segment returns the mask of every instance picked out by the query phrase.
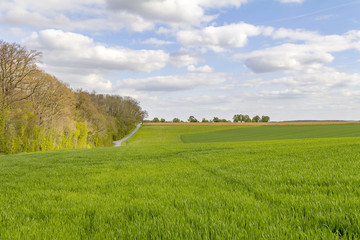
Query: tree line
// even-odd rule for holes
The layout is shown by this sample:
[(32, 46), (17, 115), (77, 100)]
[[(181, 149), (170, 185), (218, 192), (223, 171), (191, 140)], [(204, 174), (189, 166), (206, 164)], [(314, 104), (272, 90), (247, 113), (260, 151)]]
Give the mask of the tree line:
[[(233, 122), (268, 122), (270, 121), (270, 117), (269, 116), (263, 115), (260, 117), (259, 115), (255, 115), (255, 116), (251, 118), (249, 115), (245, 114), (235, 114), (233, 117)], [(208, 120), (205, 118), (204, 118), (200, 121), (204, 123), (209, 122), (231, 122), (231, 121), (226, 119), (222, 119), (218, 117), (214, 117), (213, 119)], [(161, 122), (165, 122), (167, 121), (163, 118), (159, 119), (160, 118), (156, 117), (154, 119), (149, 122), (156, 122), (154, 123)], [(197, 122), (201, 122), (193, 116), (190, 116), (187, 121), (188, 122), (193, 122), (191, 123)], [(185, 122), (178, 118), (174, 118), (171, 122), (177, 123), (180, 122)]]
[(10, 153), (40, 151), (56, 149), (85, 148), (111, 145), (113, 141), (123, 137), (133, 129), (137, 123), (141, 122), (148, 114), (140, 108), (138, 100), (128, 97), (91, 93), (81, 90), (74, 90), (51, 75), (41, 70), (37, 66), (41, 53), (34, 50), (28, 50), (17, 43), (8, 43), (0, 40), (0, 153), (6, 154)]

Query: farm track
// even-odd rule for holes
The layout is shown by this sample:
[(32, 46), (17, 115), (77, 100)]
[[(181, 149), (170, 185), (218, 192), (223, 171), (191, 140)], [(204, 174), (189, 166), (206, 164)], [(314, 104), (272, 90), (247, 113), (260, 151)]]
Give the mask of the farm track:
[(140, 124), (138, 124), (134, 130), (128, 135), (122, 139), (120, 140), (115, 141), (112, 143), (116, 144), (113, 146), (118, 147), (119, 147), (123, 144), (121, 143), (127, 140), (137, 132), (141, 126), (141, 122)]

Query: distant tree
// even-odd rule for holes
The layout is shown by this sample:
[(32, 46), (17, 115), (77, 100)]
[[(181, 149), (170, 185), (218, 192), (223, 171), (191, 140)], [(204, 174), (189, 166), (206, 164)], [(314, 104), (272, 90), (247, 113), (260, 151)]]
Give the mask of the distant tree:
[(220, 122), (220, 119), (218, 117), (214, 117), (213, 120), (213, 122)]
[(233, 117), (233, 122), (240, 122), (240, 119), (239, 114), (235, 114)]
[(239, 114), (239, 118), (240, 122), (244, 122), (245, 120), (245, 115), (241, 114)]
[(160, 122), (159, 118), (157, 117), (156, 117), (151, 121), (154, 122)]
[(207, 119), (203, 118), (202, 121), (204, 123), (209, 122)]
[(174, 118), (172, 122), (176, 123), (180, 122), (180, 119), (178, 118)]
[(252, 118), (252, 122), (259, 122), (261, 118), (257, 115)]
[(270, 117), (268, 116), (262, 116), (261, 118), (261, 122), (269, 122), (270, 121)]
[(163, 118), (162, 117), (160, 121), (163, 123), (167, 121)]
[(188, 122), (198, 122), (198, 121), (194, 116), (190, 116), (188, 120)]
[(249, 115), (242, 115), (241, 122), (251, 122), (251, 117), (250, 119)]

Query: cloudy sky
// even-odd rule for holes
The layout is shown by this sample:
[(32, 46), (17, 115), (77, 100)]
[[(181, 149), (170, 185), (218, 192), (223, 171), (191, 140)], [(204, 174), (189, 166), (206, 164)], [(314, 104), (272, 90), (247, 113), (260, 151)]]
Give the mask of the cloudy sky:
[(0, 39), (9, 42), (16, 42), (43, 53), (41, 67), (72, 87), (100, 93), (118, 94), (136, 98), (149, 114), (149, 119), (161, 117), (171, 121), (175, 116), (186, 121), (191, 114), (200, 119), (217, 117), (231, 119), (233, 115), (239, 113), (269, 115), (271, 120), (328, 119), (360, 120), (360, 0), (158, 0), (0, 0)]

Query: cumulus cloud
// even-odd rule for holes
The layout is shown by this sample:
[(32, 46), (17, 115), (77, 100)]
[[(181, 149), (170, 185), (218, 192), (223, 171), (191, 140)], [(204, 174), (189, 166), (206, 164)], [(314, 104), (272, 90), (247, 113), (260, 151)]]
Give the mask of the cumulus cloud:
[(305, 1), (303, 0), (278, 0), (279, 2), (284, 3), (301, 3)]
[(167, 45), (174, 44), (174, 42), (168, 41), (163, 40), (155, 38), (151, 38), (147, 39), (141, 42), (141, 43), (145, 44), (154, 45)]
[(191, 47), (204, 47), (212, 50), (216, 52), (220, 52), (224, 51), (228, 48), (239, 48), (244, 47), (247, 43), (249, 37), (253, 36), (257, 36), (261, 34), (269, 35), (272, 31), (272, 27), (266, 27), (256, 26), (242, 22), (228, 25), (218, 27), (210, 26), (200, 30), (182, 30), (177, 33), (177, 40), (186, 46)]
[(341, 35), (327, 35), (323, 36), (315, 32), (307, 31), (299, 29), (295, 30), (282, 28), (272, 32), (271, 36), (275, 39), (284, 40), (300, 41), (303, 43), (287, 43), (277, 46), (255, 51), (248, 53), (235, 55), (235, 58), (245, 60), (245, 66), (246, 66), (256, 73), (263, 73), (280, 71), (299, 70), (308, 70), (321, 68), (325, 64), (331, 63), (334, 59), (332, 52), (338, 52), (352, 49), (356, 49), (360, 50), (360, 31), (351, 31)]
[(249, 68), (256, 73), (262, 73), (279, 71), (296, 70), (302, 70), (312, 68), (318, 68), (322, 67), (326, 63), (330, 63), (334, 58), (331, 54), (321, 51), (317, 51), (317, 50), (305, 45), (286, 44), (279, 46), (262, 50), (255, 51), (248, 54), (236, 55), (241, 58), (245, 58), (245, 65)]
[(216, 85), (222, 83), (230, 77), (226, 74), (222, 73), (190, 73), (192, 74), (180, 75), (158, 76), (146, 78), (133, 79), (135, 78), (119, 80), (117, 86), (120, 88), (134, 89), (140, 91), (182, 91), (192, 89), (201, 86), (207, 86)]
[(170, 54), (170, 64), (176, 67), (183, 67), (191, 65), (196, 65), (201, 59), (201, 58), (197, 52), (191, 51), (187, 49), (181, 49), (177, 51)]
[(97, 74), (93, 74), (77, 76), (78, 75), (72, 76), (66, 76), (66, 74), (65, 73), (66, 78), (71, 79), (73, 79), (72, 83), (73, 87), (77, 88), (81, 88), (90, 91), (94, 90), (102, 92), (108, 92), (112, 90), (112, 82), (101, 75)]
[(65, 32), (58, 30), (48, 29), (50, 30), (44, 30), (38, 33), (33, 33), (31, 36), (24, 40), (24, 44), (31, 48), (37, 49), (42, 51), (47, 64), (53, 64), (71, 67), (75, 69), (90, 69), (118, 71), (151, 72), (163, 68), (167, 63), (169, 59), (169, 55), (161, 50), (134, 50), (118, 46), (114, 47), (108, 47), (95, 43), (91, 38), (77, 33)]
[(321, 35), (316, 32), (308, 31), (301, 29), (295, 29), (297, 30), (281, 28), (273, 32), (272, 37), (275, 39), (281, 39), (297, 41), (301, 41), (305, 42), (308, 46), (320, 51), (335, 52), (347, 50), (353, 48), (358, 48), (359, 46), (360, 35), (360, 31), (349, 31), (342, 35)]
[(188, 71), (193, 72), (197, 72), (210, 73), (214, 71), (214, 69), (207, 65), (206, 65), (199, 67), (195, 67), (194, 65), (190, 65), (189, 67), (188, 65)]
[(259, 88), (266, 86), (279, 87), (289, 89), (292, 91), (296, 91), (304, 95), (308, 95), (329, 94), (329, 92), (336, 90), (346, 90), (359, 87), (360, 85), (360, 74), (351, 74), (343, 72), (340, 72), (335, 69), (326, 67), (322, 67), (322, 68), (306, 72), (301, 72), (293, 75), (277, 78), (271, 80), (267, 80), (259, 78), (247, 81), (240, 87)]
[(90, 30), (94, 31), (105, 30), (110, 30), (117, 31), (125, 28), (131, 31), (140, 32), (154, 29), (156, 23), (161, 23), (170, 26), (194, 25), (199, 26), (216, 18), (218, 15), (206, 15), (206, 11), (210, 9), (219, 9), (227, 7), (239, 7), (248, 0), (224, 0), (220, 1), (208, 0), (194, 0), (190, 1), (176, 0), (137, 0), (133, 1), (123, 0), (50, 0), (46, 1), (40, 0), (35, 0), (31, 1), (25, 0), (2, 0), (0, 3), (0, 23), (10, 25), (24, 25), (41, 28), (55, 28), (64, 29), (68, 31), (81, 30)]
[[(47, 1), (37, 0), (32, 1), (20, 0), (15, 1), (9, 0), (4, 0), (0, 2), (0, 23), (13, 26), (28, 26), (40, 28), (58, 28), (70, 31), (75, 30), (93, 30), (91, 31), (108, 30), (117, 31), (125, 28), (134, 32), (141, 32), (154, 29), (154, 23), (145, 19), (139, 15), (124, 11), (116, 14), (106, 9), (104, 0), (63, 0), (51, 0)], [(73, 18), (74, 14), (82, 12), (80, 17)]]
[(119, 12), (130, 12), (141, 16), (148, 19), (165, 23), (186, 23), (194, 25), (198, 25), (202, 22), (211, 20), (215, 17), (205, 15), (205, 9), (229, 7), (240, 7), (242, 4), (247, 2), (247, 0), (225, 0), (221, 1), (209, 0), (194, 0), (190, 1), (176, 0), (137, 0), (133, 1), (123, 0), (105, 0), (109, 9), (118, 11)]
[(83, 88), (89, 90), (95, 90), (105, 92), (111, 92), (113, 87), (111, 81), (107, 77), (122, 71), (131, 72), (144, 72), (149, 73), (153, 71), (161, 69), (169, 63), (170, 59), (170, 55), (161, 50), (134, 50), (118, 46), (109, 47), (95, 42), (92, 38), (80, 34), (50, 29), (34, 33), (23, 41), (24, 45), (32, 49), (36, 49), (43, 52), (43, 63), (42, 68), (48, 72), (57, 76), (61, 80), (76, 88)]

